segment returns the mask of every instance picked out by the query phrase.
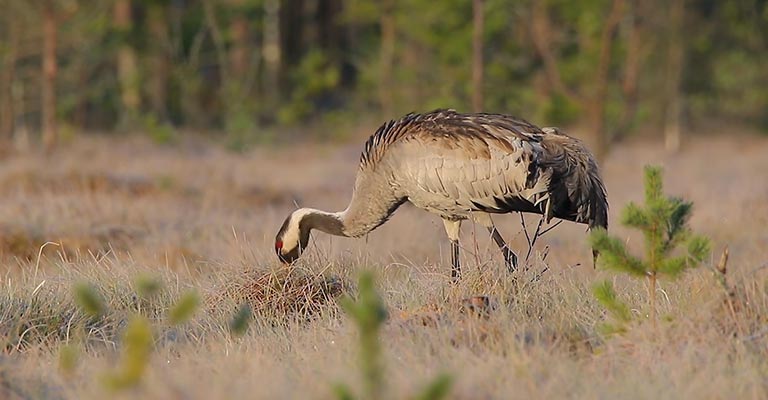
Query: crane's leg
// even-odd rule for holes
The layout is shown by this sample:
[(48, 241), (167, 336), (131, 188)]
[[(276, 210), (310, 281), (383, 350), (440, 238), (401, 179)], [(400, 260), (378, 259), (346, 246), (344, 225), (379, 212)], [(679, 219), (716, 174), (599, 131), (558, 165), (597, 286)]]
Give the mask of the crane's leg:
[(518, 257), (509, 247), (498, 231), (493, 222), (490, 214), (478, 212), (473, 214), (473, 217), (476, 222), (487, 228), (496, 244), (498, 245), (502, 252), (506, 266), (510, 272), (514, 272), (517, 268), (518, 264)]
[(451, 254), (452, 264), (451, 277), (454, 282), (458, 281), (460, 277), (459, 245), (459, 236), (461, 220), (451, 220), (443, 219), (445, 229), (451, 244)]
[(487, 228), (496, 244), (498, 245), (502, 252), (505, 262), (505, 264), (509, 271), (511, 273), (516, 271), (518, 264), (518, 258), (516, 254), (511, 250), (494, 225)]

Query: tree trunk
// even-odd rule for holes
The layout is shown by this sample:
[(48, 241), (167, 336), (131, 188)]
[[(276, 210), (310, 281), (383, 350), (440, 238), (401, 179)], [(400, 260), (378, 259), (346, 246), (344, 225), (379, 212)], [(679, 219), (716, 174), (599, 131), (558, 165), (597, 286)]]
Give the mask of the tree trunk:
[(337, 51), (341, 46), (342, 37), (338, 19), (342, 11), (340, 0), (319, 0), (317, 4), (316, 18), (317, 22), (317, 42), (326, 52), (333, 53)]
[(7, 51), (4, 58), (0, 64), (0, 146), (3, 153), (9, 150), (12, 144), (13, 134), (14, 130), (15, 114), (12, 89), (15, 77), (18, 40), (18, 33), (17, 24), (9, 18), (6, 22), (6, 26), (8, 37)]
[(656, 281), (657, 279), (655, 271), (648, 276), (648, 280), (649, 302), (649, 317), (652, 323), (652, 326), (655, 331), (656, 327)]
[(638, 82), (641, 60), (644, 56), (644, 52), (642, 46), (640, 26), (639, 22), (641, 11), (639, 5), (640, 0), (630, 0), (629, 19), (630, 18), (629, 29), (626, 40), (626, 47), (624, 63), (624, 75), (622, 83), (622, 92), (624, 100), (622, 112), (618, 125), (617, 134), (622, 135), (628, 132), (631, 128), (633, 124), (637, 113), (638, 103)]
[(249, 27), (247, 15), (243, 11), (244, 0), (232, 0), (231, 3), (235, 8), (236, 13), (231, 22), (230, 27), (231, 46), (229, 52), (229, 61), (232, 74), (236, 77), (238, 81), (242, 84), (248, 71), (250, 62)]
[(42, 16), (43, 42), (42, 65), (42, 78), (41, 82), (42, 92), (42, 138), (44, 149), (49, 152), (56, 146), (57, 140), (56, 91), (57, 65), (57, 58), (56, 54), (57, 42), (58, 26), (53, 2), (48, 1), (43, 5)]
[(281, 0), (279, 8), (279, 16), (278, 20), (280, 51), (281, 56), (280, 61), (280, 67), (278, 71), (278, 80), (282, 94), (287, 93), (290, 89), (290, 70), (300, 62), (303, 55), (304, 21), (303, 22), (305, 0)]
[(607, 154), (608, 148), (608, 143), (605, 124), (605, 99), (601, 97), (595, 97), (586, 104), (587, 124), (588, 133), (586, 138), (588, 144), (598, 161), (604, 160)]
[(588, 87), (577, 91), (565, 85), (559, 72), (556, 53), (552, 51), (551, 34), (551, 29), (548, 12), (543, 1), (534, 1), (532, 6), (531, 23), (531, 39), (544, 64), (544, 71), (551, 87), (573, 101), (581, 103), (586, 110), (587, 134), (585, 138), (598, 159), (603, 159), (607, 153), (609, 144), (605, 122), (605, 107), (609, 78), (609, 70), (615, 31), (623, 16), (624, 0), (613, 0), (611, 7), (604, 23), (598, 43), (598, 61), (593, 78), (589, 80), (593, 85), (591, 92)]
[(395, 53), (395, 45), (396, 37), (394, 11), (395, 11), (395, 0), (382, 0), (382, 10), (380, 20), (381, 37), (380, 52), (380, 72), (379, 93), (380, 105), (385, 118), (392, 118), (393, 106), (393, 68)]
[(278, 71), (280, 67), (282, 57), (280, 43), (280, 14), (279, 12), (280, 4), (279, 0), (264, 0), (264, 7), (263, 42), (262, 49), (262, 58), (264, 62), (264, 73), (262, 77), (262, 93), (266, 94), (265, 99), (269, 98), (273, 101), (277, 101), (276, 96), (278, 89)]
[(117, 72), (121, 93), (120, 97), (122, 108), (120, 118), (120, 123), (134, 123), (133, 119), (138, 117), (140, 106), (139, 79), (136, 52), (127, 39), (132, 30), (133, 20), (131, 0), (115, 0), (113, 12), (114, 26), (120, 37), (120, 42), (117, 53)]
[(565, 85), (560, 74), (556, 53), (552, 51), (553, 47), (552, 40), (552, 31), (547, 8), (545, 1), (533, 1), (530, 20), (530, 34), (532, 43), (543, 63), (545, 73), (549, 86), (554, 90), (569, 98), (571, 101), (580, 102), (582, 95), (571, 88)]
[(472, 107), (474, 112), (481, 112), (483, 109), (483, 72), (484, 68), (483, 55), (484, 10), (483, 0), (473, 0), (473, 30), (472, 45), (473, 49), (472, 68)]
[(168, 54), (169, 42), (166, 17), (166, 6), (161, 4), (152, 4), (149, 6), (147, 18), (148, 27), (152, 37), (151, 54), (149, 62), (148, 87), (148, 94), (150, 106), (154, 115), (163, 120), (167, 118), (167, 98), (169, 74), (169, 65)]
[(604, 159), (608, 151), (609, 142), (608, 133), (605, 124), (605, 108), (609, 76), (609, 70), (611, 59), (611, 52), (614, 40), (614, 33), (623, 15), (624, 0), (614, 0), (604, 25), (599, 44), (599, 56), (594, 81), (594, 90), (588, 101), (588, 118), (590, 122), (589, 127), (591, 131), (593, 150), (598, 160)]
[(680, 121), (681, 105), (680, 85), (683, 62), (683, 50), (681, 32), (684, 14), (684, 0), (674, 0), (670, 2), (669, 29), (667, 48), (667, 62), (665, 74), (664, 106), (664, 127), (665, 147), (668, 152), (678, 152), (681, 146), (681, 125)]

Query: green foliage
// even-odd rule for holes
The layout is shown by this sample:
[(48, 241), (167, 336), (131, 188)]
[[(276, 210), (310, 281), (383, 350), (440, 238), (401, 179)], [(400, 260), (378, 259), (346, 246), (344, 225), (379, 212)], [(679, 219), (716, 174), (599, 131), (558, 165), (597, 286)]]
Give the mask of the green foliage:
[(416, 400), (438, 400), (447, 397), (451, 387), (453, 379), (450, 375), (442, 374), (435, 378), (433, 382), (428, 385), (420, 394), (415, 397)]
[(161, 291), (163, 286), (161, 281), (155, 277), (150, 275), (139, 275), (134, 281), (134, 289), (137, 295), (141, 298), (146, 300), (150, 299), (155, 296)]
[[(661, 168), (648, 166), (645, 170), (645, 207), (631, 202), (624, 209), (621, 219), (622, 224), (641, 230), (645, 236), (646, 259), (643, 261), (631, 255), (621, 240), (611, 236), (604, 230), (599, 229), (592, 233), (590, 240), (594, 248), (601, 252), (601, 264), (607, 268), (628, 273), (635, 276), (645, 276), (658, 273), (676, 276), (685, 269), (696, 267), (704, 258), (709, 251), (709, 242), (706, 238), (693, 234), (688, 226), (693, 207), (692, 203), (677, 198), (664, 196)], [(681, 243), (685, 244), (686, 255), (671, 258), (670, 253)]]
[(128, 323), (122, 339), (123, 350), (120, 358), (119, 365), (117, 370), (109, 373), (105, 376), (105, 383), (107, 387), (116, 390), (122, 390), (135, 386), (139, 384), (149, 362), (153, 344), (153, 337), (150, 324), (146, 317), (135, 315)]
[(174, 143), (177, 139), (176, 133), (174, 129), (170, 124), (160, 121), (160, 119), (154, 115), (146, 115), (143, 120), (144, 129), (150, 138), (156, 143), (165, 145)]
[[(153, 329), (147, 311), (139, 307), (130, 317), (120, 338), (121, 350), (120, 359), (117, 368), (105, 374), (103, 381), (106, 387), (112, 390), (123, 390), (139, 385), (150, 359), (154, 341)], [(99, 317), (105, 318), (106, 308), (96, 288), (92, 284), (80, 283), (75, 286), (73, 290), (77, 304), (83, 312), (92, 318)], [(167, 309), (166, 323), (173, 326), (188, 322), (200, 306), (200, 297), (196, 291), (192, 290), (181, 295), (179, 299)], [(158, 296), (163, 287), (162, 282), (152, 275), (140, 275), (132, 281), (135, 297), (146, 303)], [(64, 374), (71, 374), (76, 367), (78, 356), (77, 348), (72, 344), (60, 347), (59, 361), (60, 369)], [(234, 334), (240, 334), (245, 331), (251, 310), (241, 311), (236, 316), (231, 326)], [(79, 334), (75, 330), (76, 338)]]
[(646, 268), (641, 260), (631, 255), (626, 248), (623, 242), (618, 238), (610, 236), (606, 230), (598, 228), (594, 230), (590, 237), (590, 242), (593, 248), (600, 252), (600, 259), (603, 265), (607, 268), (637, 276), (646, 276)]
[[(127, 132), (142, 127), (157, 143), (171, 143), (178, 138), (176, 128), (225, 131), (221, 136), (229, 147), (240, 150), (263, 140), (277, 125), (314, 123), (330, 112), (344, 113), (346, 117), (378, 113), (381, 93), (391, 94), (392, 115), (442, 106), (468, 110), (473, 89), (471, 82), (473, 34), (472, 2), (467, 0), (413, 1), (348, 0), (334, 7), (306, 7), (302, 12), (277, 12), (265, 1), (133, 1), (123, 24), (115, 24), (114, 2), (66, 1), (77, 6), (56, 6), (61, 15), (59, 60), (57, 114), (72, 126)], [(608, 47), (607, 84), (603, 116), (610, 130), (661, 122), (665, 77), (670, 69), (668, 45), (680, 31), (684, 63), (680, 94), (692, 118), (725, 117), (768, 128), (768, 91), (762, 90), (768, 83), (768, 31), (763, 4), (741, 0), (703, 1), (686, 4), (682, 26), (669, 23), (670, 2), (656, 1), (647, 6), (625, 1), (619, 26)], [(587, 122), (587, 102), (594, 91), (606, 24), (613, 3), (609, 0), (572, 1), (560, 0), (525, 1), (485, 0), (482, 36), (484, 108), (533, 118), (546, 125)], [(19, 1), (11, 1), (0, 16), (0, 28), (13, 25), (16, 29), (0, 29), (0, 63), (16, 65), (18, 87), (35, 88), (35, 64), (26, 61), (40, 57), (41, 46), (31, 51), (26, 44), (37, 40), (41, 8)], [(543, 6), (554, 68), (542, 68), (543, 57), (531, 42), (533, 5)], [(390, 73), (384, 80), (382, 21), (390, 15), (394, 30)], [(637, 99), (638, 118), (627, 115), (629, 98)], [(554, 70), (568, 90), (559, 90), (547, 72)], [(639, 49), (633, 48), (632, 23), (637, 21)], [(644, 96), (626, 93), (630, 87), (645, 87)], [(637, 65), (629, 66), (629, 55), (644, 54)], [(625, 80), (635, 69), (637, 81)], [(38, 113), (35, 108), (20, 113)], [(146, 121), (144, 115), (157, 117)]]
[[(380, 333), (381, 326), (387, 320), (387, 314), (385, 306), (381, 298), (375, 290), (373, 274), (367, 271), (360, 274), (358, 286), (358, 297), (357, 301), (347, 298), (343, 299), (341, 305), (356, 325), (359, 334), (360, 352), (360, 367), (363, 377), (364, 395), (360, 398), (373, 400), (384, 398), (384, 387), (385, 381), (384, 370), (381, 358)], [(416, 398), (420, 400), (437, 400), (447, 397), (453, 379), (448, 375), (444, 374), (439, 376), (427, 386)], [(336, 384), (333, 389), (337, 399), (342, 400), (351, 400), (355, 398), (350, 388), (343, 384)]]
[[(631, 255), (625, 245), (619, 238), (611, 236), (603, 229), (597, 229), (590, 234), (590, 241), (594, 249), (600, 252), (599, 264), (605, 268), (637, 277), (646, 277), (649, 282), (649, 298), (652, 320), (655, 316), (655, 286), (657, 276), (675, 278), (688, 269), (697, 267), (706, 257), (710, 250), (709, 240), (702, 236), (693, 234), (688, 225), (694, 204), (678, 198), (664, 196), (662, 170), (658, 167), (646, 166), (645, 171), (645, 205), (629, 203), (622, 212), (621, 222), (627, 226), (639, 229), (644, 235), (646, 252), (644, 260)], [(629, 314), (625, 312), (623, 304), (619, 303), (611, 285), (606, 282), (595, 287), (595, 295), (600, 303), (605, 307), (621, 322), (626, 322)], [(682, 247), (682, 254), (672, 254), (678, 247)]]
[(284, 124), (292, 124), (303, 121), (316, 112), (316, 103), (329, 94), (339, 83), (340, 77), (338, 69), (334, 68), (327, 56), (322, 51), (311, 51), (302, 60), (293, 74), (294, 87), (288, 102), (278, 111), (278, 121)]
[(363, 383), (366, 399), (378, 399), (382, 397), (384, 381), (379, 334), (380, 327), (387, 318), (387, 312), (382, 300), (375, 290), (372, 273), (367, 272), (360, 274), (359, 283), (359, 297), (356, 302), (348, 298), (342, 300), (342, 307), (350, 316), (358, 329), (360, 345), (360, 365), (363, 377)]
[(611, 282), (607, 280), (605, 280), (593, 286), (593, 293), (598, 302), (605, 307), (614, 318), (621, 322), (629, 322), (631, 318), (631, 314), (628, 306), (620, 300), (619, 300)]
[(593, 286), (593, 294), (597, 300), (608, 312), (614, 321), (614, 323), (610, 323), (606, 322), (599, 325), (599, 329), (605, 334), (622, 333), (626, 331), (626, 326), (631, 320), (632, 316), (628, 306), (619, 299), (611, 282), (607, 280), (605, 280)]
[(252, 310), (250, 306), (246, 302), (240, 306), (235, 314), (229, 324), (229, 328), (232, 335), (237, 337), (242, 336), (247, 332), (250, 322), (253, 317)]
[(177, 325), (187, 322), (199, 308), (200, 302), (200, 298), (196, 291), (190, 291), (182, 295), (182, 296), (173, 307), (169, 310), (167, 319), (170, 324)]
[(578, 105), (571, 101), (566, 97), (560, 94), (554, 94), (544, 107), (544, 112), (542, 118), (550, 125), (566, 125), (575, 122), (578, 118), (581, 111)]
[(106, 308), (103, 301), (96, 288), (92, 285), (85, 283), (79, 283), (74, 286), (74, 294), (77, 305), (88, 315), (93, 318), (96, 318), (104, 314)]
[(77, 366), (79, 359), (79, 350), (75, 345), (71, 344), (67, 344), (59, 347), (59, 353), (58, 357), (59, 369), (63, 375), (68, 376), (73, 374)]

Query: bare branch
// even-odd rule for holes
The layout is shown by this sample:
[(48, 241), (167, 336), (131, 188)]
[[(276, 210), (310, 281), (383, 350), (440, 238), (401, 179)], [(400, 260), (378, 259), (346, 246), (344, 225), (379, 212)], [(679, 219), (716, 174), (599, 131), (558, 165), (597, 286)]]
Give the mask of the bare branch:
[(550, 227), (549, 227), (540, 233), (540, 236), (544, 236), (547, 233), (554, 229), (558, 226), (564, 221), (562, 220), (560, 220), (554, 224)]
[(559, 62), (556, 55), (552, 50), (553, 46), (552, 44), (550, 20), (544, 1), (534, 1), (532, 7), (531, 23), (530, 24), (532, 42), (544, 65), (544, 69), (548, 80), (553, 89), (565, 95), (574, 101), (578, 101), (583, 97), (571, 88), (566, 86), (562, 79), (558, 68)]
[(526, 260), (526, 262), (529, 260), (538, 237), (540, 237), (540, 231), (544, 220), (544, 216), (542, 216), (539, 220), (539, 221), (533, 235), (532, 239), (530, 241), (525, 260)]
[(216, 18), (214, 6), (210, 0), (204, 0), (203, 3), (204, 16), (212, 37), (222, 77), (228, 76), (229, 69), (226, 54), (226, 43), (221, 29)]
[(623, 13), (625, 0), (613, 0), (611, 9), (606, 20), (604, 28), (601, 34), (599, 58), (597, 72), (597, 89), (595, 94), (596, 98), (604, 98), (607, 87), (608, 75), (608, 69), (610, 64), (611, 48), (613, 44), (614, 33), (622, 17)]
[(524, 216), (522, 212), (519, 212), (520, 220), (521, 218), (521, 223), (523, 228), (523, 232), (525, 233), (526, 240), (529, 248), (532, 247), (532, 243), (530, 237), (528, 233), (526, 224)]

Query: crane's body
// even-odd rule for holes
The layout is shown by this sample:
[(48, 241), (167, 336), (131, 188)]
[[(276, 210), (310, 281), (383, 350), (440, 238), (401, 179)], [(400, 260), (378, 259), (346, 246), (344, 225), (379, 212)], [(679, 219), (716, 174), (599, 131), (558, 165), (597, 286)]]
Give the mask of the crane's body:
[(607, 203), (605, 190), (594, 157), (581, 142), (552, 128), (542, 129), (523, 120), (500, 114), (463, 114), (450, 110), (438, 110), (425, 114), (410, 114), (382, 125), (367, 141), (363, 150), (351, 201), (346, 210), (334, 214), (311, 209), (299, 209), (287, 218), (276, 238), (276, 251), (282, 260), (292, 262), (306, 246), (310, 231), (315, 228), (331, 234), (353, 237), (362, 236), (385, 222), (400, 205), (407, 201), (442, 218), (453, 247), (454, 277), (458, 277), (458, 237), (461, 220), (472, 219), (487, 227), (501, 248), (510, 269), (516, 267), (516, 258), (493, 225), (490, 214), (525, 212), (587, 224), (591, 227), (607, 227)]

